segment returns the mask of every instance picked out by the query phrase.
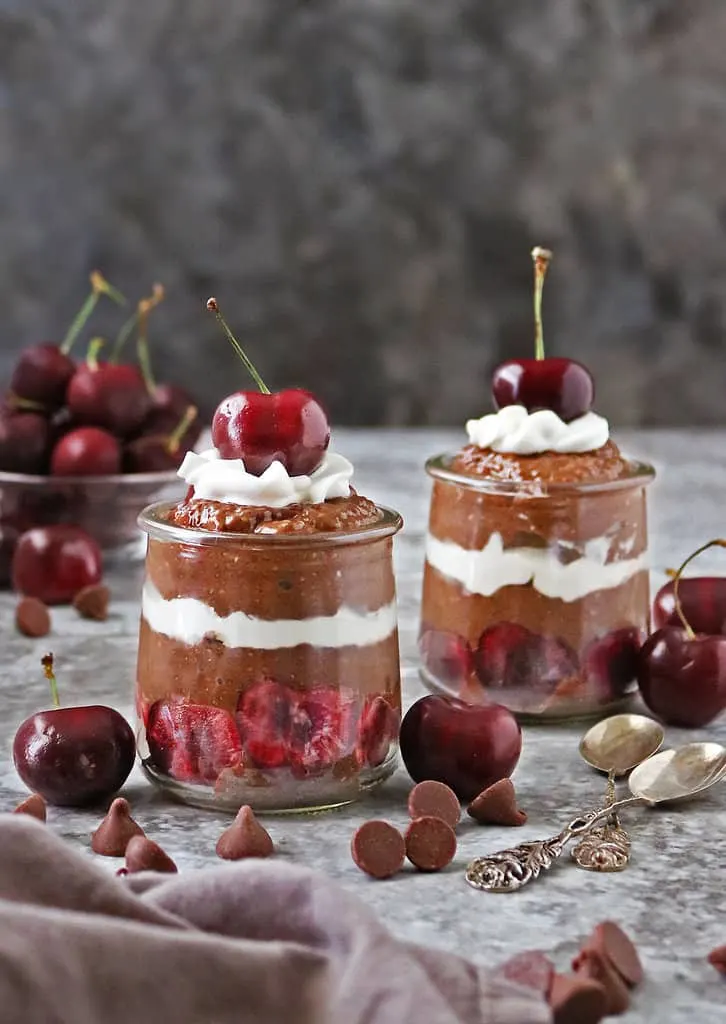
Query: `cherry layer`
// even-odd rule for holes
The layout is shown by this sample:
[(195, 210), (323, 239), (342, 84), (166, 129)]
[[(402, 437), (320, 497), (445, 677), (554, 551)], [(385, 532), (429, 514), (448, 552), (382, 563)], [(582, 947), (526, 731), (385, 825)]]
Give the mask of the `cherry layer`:
[(508, 622), (500, 622), (487, 628), (482, 634), (474, 654), (474, 663), (477, 675), (482, 685), (488, 688), (529, 688), (545, 692), (554, 689), (561, 681), (578, 673), (578, 659), (571, 647), (562, 639), (548, 635), (542, 636), (533, 633), (519, 624)]
[(69, 384), (66, 399), (71, 414), (78, 423), (101, 427), (122, 438), (131, 436), (140, 430), (152, 407), (152, 400), (139, 370), (134, 366), (123, 364), (97, 363), (93, 360), (79, 366)]
[(656, 631), (645, 642), (638, 656), (638, 682), (641, 694), (647, 707), (665, 723), (685, 727), (701, 727), (713, 721), (726, 707), (726, 636), (696, 635), (690, 638), (684, 629), (667, 626)]
[(248, 472), (259, 476), (275, 461), (282, 462), (290, 475), (309, 475), (322, 463), (330, 438), (330, 430), (326, 413), (311, 393), (298, 389), (289, 389), (277, 393), (267, 394), (262, 392), (242, 391), (225, 398), (218, 407), (212, 420), (212, 438), (215, 446), (224, 459), (242, 459)]
[(512, 405), (522, 405), (530, 412), (546, 409), (554, 412), (565, 422), (569, 422), (587, 413), (591, 408), (594, 397), (594, 384), (592, 376), (583, 365), (570, 359), (553, 357), (541, 359), (521, 359), (504, 362), (495, 369), (492, 376), (492, 396), (497, 409)]
[[(726, 634), (726, 577), (689, 577), (679, 580), (678, 593), (685, 617), (695, 632), (709, 635)], [(671, 580), (659, 589), (653, 601), (653, 623), (655, 627), (672, 626), (682, 628), (682, 622), (675, 609), (674, 582)]]
[(121, 469), (121, 448), (117, 439), (109, 432), (97, 427), (80, 427), (68, 432), (58, 441), (53, 450), (51, 458), (51, 474), (55, 476), (93, 476), (118, 474)]
[(205, 784), (213, 783), (223, 769), (237, 766), (243, 762), (242, 746), (233, 716), (223, 709), (191, 703), (180, 698), (168, 701), (156, 701), (148, 711), (146, 734), (151, 759), (156, 767), (178, 781)]
[(41, 404), (48, 412), (63, 406), (68, 385), (76, 370), (75, 362), (67, 355), (62, 352), (59, 346), (51, 343), (42, 343), (25, 348), (21, 353), (13, 372), (10, 383), (10, 389), (13, 394), (22, 399)]
[(419, 642), (419, 649), (423, 664), (439, 683), (446, 686), (458, 687), (468, 680), (474, 670), (474, 659), (472, 650), (466, 639), (454, 633), (426, 628), (421, 631)]
[(588, 646), (583, 657), (583, 667), (584, 673), (598, 700), (603, 703), (626, 696), (635, 683), (637, 678), (639, 654), (642, 638), (640, 631), (633, 627), (612, 631), (593, 641)]
[(34, 528), (21, 535), (14, 549), (11, 571), (13, 586), (18, 593), (37, 598), (49, 605), (70, 603), (75, 595), (83, 588), (100, 582), (102, 575), (102, 555), (97, 542), (87, 533), (79, 527), (64, 525), (55, 525)]

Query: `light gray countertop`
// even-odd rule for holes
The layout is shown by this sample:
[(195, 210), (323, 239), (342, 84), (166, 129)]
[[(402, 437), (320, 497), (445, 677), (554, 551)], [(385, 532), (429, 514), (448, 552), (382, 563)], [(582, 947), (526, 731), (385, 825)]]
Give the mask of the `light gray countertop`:
[[(447, 871), (432, 875), (405, 873), (386, 883), (374, 883), (355, 868), (348, 853), (351, 833), (362, 820), (381, 815), (402, 826), (406, 819), (405, 798), (410, 782), (402, 769), (380, 790), (357, 806), (323, 815), (271, 818), (266, 821), (281, 856), (322, 870), (371, 904), (396, 934), (493, 964), (522, 949), (544, 948), (563, 969), (583, 937), (598, 920), (617, 919), (636, 940), (645, 962), (647, 979), (624, 1021), (708, 1024), (726, 1019), (726, 983), (704, 960), (709, 949), (726, 941), (726, 919), (722, 916), (726, 825), (726, 786), (679, 810), (631, 811), (627, 819), (633, 838), (633, 861), (625, 874), (601, 875), (577, 870), (566, 858), (540, 881), (513, 895), (478, 894), (464, 883), (463, 870), (470, 857), (522, 841), (552, 834), (577, 813), (599, 802), (604, 782), (581, 763), (577, 751), (580, 726), (525, 727), (523, 755), (514, 777), (529, 822), (519, 830), (460, 825), (458, 857)], [(141, 564), (114, 566), (107, 575), (114, 594), (111, 618), (104, 625), (83, 621), (70, 609), (55, 610), (53, 636), (35, 642), (18, 635), (13, 627), (14, 598), (1, 595), (3, 717), (0, 753), (0, 809), (11, 809), (24, 793), (11, 762), (12, 737), (20, 720), (48, 703), (38, 657), (53, 648), (64, 703), (111, 703), (130, 716), (136, 644)], [(358, 489), (401, 511), (406, 521), (396, 551), (405, 696), (408, 702), (424, 693), (417, 677), (415, 642), (429, 483), (421, 467), (427, 455), (459, 445), (462, 436), (454, 431), (340, 431), (333, 440), (336, 448), (353, 459)], [(618, 438), (629, 453), (654, 462), (659, 472), (651, 503), (651, 558), (655, 582), (699, 544), (726, 532), (726, 433), (658, 432), (627, 433)], [(137, 771), (125, 789), (139, 823), (187, 870), (215, 862), (214, 845), (227, 817), (171, 804), (152, 790)], [(100, 818), (98, 812), (50, 810), (48, 825), (80, 848), (89, 849), (90, 834)], [(726, 717), (699, 733), (668, 729), (668, 745), (699, 737), (726, 742)], [(693, 570), (726, 572), (726, 555), (708, 552)]]

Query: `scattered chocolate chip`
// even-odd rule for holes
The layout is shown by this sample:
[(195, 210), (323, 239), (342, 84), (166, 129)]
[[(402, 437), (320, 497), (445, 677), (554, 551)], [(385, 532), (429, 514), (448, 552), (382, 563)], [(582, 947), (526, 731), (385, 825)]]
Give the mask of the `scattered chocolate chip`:
[(143, 830), (131, 816), (129, 802), (123, 798), (116, 798), (112, 803), (105, 817), (96, 831), (92, 834), (91, 849), (96, 853), (103, 856), (119, 857), (124, 855), (129, 842), (135, 836), (144, 836)]
[(456, 828), (461, 816), (461, 806), (458, 798), (452, 789), (443, 783), (432, 780), (425, 780), (414, 786), (409, 795), (408, 802), (408, 810), (412, 819), (423, 817), (434, 817), (445, 821), (452, 829)]
[(43, 797), (39, 794), (33, 793), (16, 807), (12, 813), (29, 815), (42, 822), (46, 822), (46, 803)]
[(383, 879), (391, 877), (401, 869), (405, 861), (406, 851), (404, 838), (398, 830), (386, 821), (378, 820), (371, 820), (360, 826), (353, 835), (351, 842), (351, 854), (354, 861), (360, 869), (374, 878)]
[(582, 948), (583, 952), (591, 949), (599, 952), (606, 957), (628, 985), (634, 987), (642, 982), (644, 975), (642, 964), (636, 948), (630, 939), (616, 923), (611, 921), (603, 921), (596, 926), (592, 934)]
[(511, 981), (538, 991), (545, 997), (549, 995), (554, 975), (554, 966), (548, 957), (541, 951), (531, 950), (516, 955), (508, 960), (498, 968), (498, 972)]
[(718, 971), (722, 974), (726, 975), (726, 945), (723, 945), (714, 949), (709, 953), (708, 958), (709, 963)]
[(579, 976), (554, 974), (548, 1002), (553, 1012), (553, 1024), (598, 1024), (605, 1017), (607, 1001), (605, 990), (598, 982)]
[(15, 620), (18, 631), (28, 637), (37, 638), (47, 636), (51, 628), (51, 622), (50, 613), (46, 605), (38, 599), (33, 597), (24, 597), (17, 604)]
[(143, 871), (151, 871), (163, 873), (177, 873), (178, 869), (175, 863), (158, 844), (144, 836), (136, 835), (129, 840), (125, 853), (125, 869), (127, 873), (135, 873)]
[(525, 812), (518, 808), (514, 786), (509, 778), (505, 778), (498, 781), (481, 792), (468, 806), (467, 813), (478, 822), (484, 824), (493, 824), (507, 826), (521, 826), (526, 822), (527, 816)]
[(428, 871), (441, 870), (451, 862), (456, 852), (457, 843), (454, 831), (445, 821), (434, 817), (421, 817), (411, 822), (405, 834), (406, 854), (408, 858), (419, 870)]
[(583, 950), (577, 960), (577, 967), (576, 972), (578, 976), (589, 978), (599, 983), (606, 992), (606, 1015), (619, 1015), (626, 1012), (630, 1003), (629, 993), (626, 983), (607, 957), (597, 949), (588, 948)]
[(255, 857), (268, 857), (274, 853), (274, 844), (269, 834), (259, 822), (255, 816), (250, 806), (242, 806), (233, 822), (221, 835), (216, 846), (217, 855), (222, 859), (233, 860)]
[(110, 598), (110, 592), (108, 587), (102, 584), (94, 584), (82, 588), (75, 596), (73, 600), (73, 606), (83, 618), (99, 621), (105, 621), (108, 616), (108, 610)]

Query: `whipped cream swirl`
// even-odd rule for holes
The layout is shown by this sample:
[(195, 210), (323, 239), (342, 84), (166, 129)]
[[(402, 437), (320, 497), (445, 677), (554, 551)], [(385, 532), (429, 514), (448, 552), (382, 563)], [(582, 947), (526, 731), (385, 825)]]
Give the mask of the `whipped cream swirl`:
[(246, 471), (243, 460), (223, 459), (217, 450), (213, 448), (200, 453), (188, 452), (177, 474), (194, 488), (194, 498), (244, 506), (264, 506), (280, 508), (299, 503), (316, 504), (334, 498), (349, 497), (353, 465), (343, 456), (330, 452), (326, 454), (320, 466), (310, 475), (290, 476), (281, 462), (275, 460), (259, 477)]
[(539, 454), (547, 452), (566, 453), (579, 453), (593, 451), (601, 447), (609, 440), (609, 426), (607, 420), (591, 411), (567, 424), (552, 410), (540, 410), (530, 413), (521, 405), (511, 405), (475, 420), (468, 420), (466, 427), (470, 442), (480, 448), (487, 448), (496, 452), (522, 455)]

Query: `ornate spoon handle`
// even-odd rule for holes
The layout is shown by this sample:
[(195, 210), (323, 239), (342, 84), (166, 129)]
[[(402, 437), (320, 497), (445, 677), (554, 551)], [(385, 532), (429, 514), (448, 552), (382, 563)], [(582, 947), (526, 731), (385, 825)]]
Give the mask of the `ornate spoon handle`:
[(522, 843), (517, 847), (473, 860), (468, 866), (466, 874), (467, 882), (475, 888), (491, 892), (513, 892), (539, 877), (540, 873), (549, 869), (560, 856), (570, 840), (588, 832), (600, 822), (624, 807), (640, 802), (639, 798), (630, 797), (573, 819), (560, 833), (547, 839)]

